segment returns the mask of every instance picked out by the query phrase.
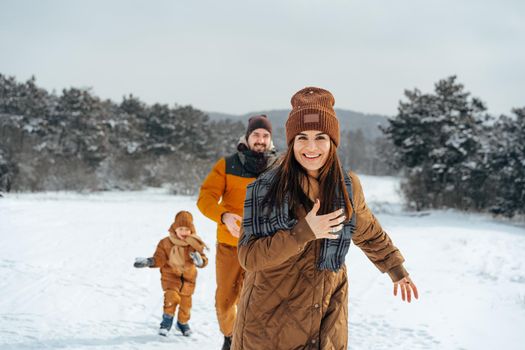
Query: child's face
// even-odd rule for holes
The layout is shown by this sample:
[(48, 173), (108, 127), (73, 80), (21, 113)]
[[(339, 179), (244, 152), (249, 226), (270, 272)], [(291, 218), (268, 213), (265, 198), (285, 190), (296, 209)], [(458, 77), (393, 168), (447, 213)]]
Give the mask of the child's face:
[(179, 239), (184, 240), (190, 235), (191, 235), (191, 231), (190, 228), (186, 227), (179, 227), (175, 229), (176, 234)]

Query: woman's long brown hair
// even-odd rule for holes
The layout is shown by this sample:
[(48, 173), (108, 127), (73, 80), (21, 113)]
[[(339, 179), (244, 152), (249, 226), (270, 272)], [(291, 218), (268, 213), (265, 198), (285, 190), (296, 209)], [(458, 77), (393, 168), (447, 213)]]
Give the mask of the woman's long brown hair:
[[(297, 205), (301, 205), (309, 212), (313, 206), (313, 203), (303, 189), (302, 183), (310, 184), (309, 177), (306, 171), (295, 158), (293, 148), (295, 140), (293, 138), (289, 145), (286, 153), (278, 166), (276, 174), (267, 194), (263, 200), (263, 206), (269, 209), (275, 206), (281, 206), (288, 195), (291, 214), (295, 216)], [(348, 221), (351, 217), (353, 209), (345, 185), (343, 171), (338, 157), (336, 151), (336, 147), (332, 140), (330, 140), (331, 146), (326, 162), (320, 170), (318, 178), (320, 207), (319, 214), (326, 214), (338, 209), (334, 206), (337, 202), (336, 197), (338, 193), (343, 195), (345, 204), (345, 214)]]

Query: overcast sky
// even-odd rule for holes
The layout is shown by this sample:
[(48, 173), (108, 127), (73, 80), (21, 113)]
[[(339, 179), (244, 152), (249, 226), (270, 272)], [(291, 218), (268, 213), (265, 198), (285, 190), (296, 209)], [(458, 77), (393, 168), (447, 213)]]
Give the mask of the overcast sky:
[(238, 114), (267, 109), (288, 108), (291, 95), (304, 86), (322, 86), (334, 94), (337, 107), (368, 113), (395, 114), (404, 89), (418, 88), (429, 93), (437, 80), (455, 74), (471, 93), (485, 101), (493, 114), (508, 113), (512, 107), (525, 106), (525, 0), (283, 0), (251, 1), (247, 0), (95, 1), (44, 1), (0, 0), (0, 72), (24, 80), (35, 74), (38, 85), (59, 91), (67, 87), (92, 87), (95, 95), (120, 101), (123, 95), (131, 93), (150, 103), (189, 104), (203, 110)]

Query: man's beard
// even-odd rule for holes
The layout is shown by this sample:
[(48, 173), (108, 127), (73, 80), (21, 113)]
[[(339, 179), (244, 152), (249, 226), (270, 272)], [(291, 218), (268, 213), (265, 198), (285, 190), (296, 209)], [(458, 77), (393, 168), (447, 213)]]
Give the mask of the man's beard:
[(268, 145), (266, 144), (259, 143), (255, 143), (251, 149), (251, 151), (259, 153), (263, 153), (268, 150)]

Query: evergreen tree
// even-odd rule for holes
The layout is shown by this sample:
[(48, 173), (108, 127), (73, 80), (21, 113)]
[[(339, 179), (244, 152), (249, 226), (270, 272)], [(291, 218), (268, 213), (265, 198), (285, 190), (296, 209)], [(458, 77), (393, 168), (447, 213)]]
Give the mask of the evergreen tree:
[[(482, 102), (475, 98), (469, 98), (469, 93), (465, 91), (463, 85), (456, 82), (456, 77), (452, 76), (437, 83), (433, 94), (422, 94), (418, 89), (404, 92), (408, 102), (400, 102), (397, 116), (389, 120), (389, 126), (382, 129), (395, 147), (394, 160), (406, 174), (407, 180), (403, 187), (406, 196), (417, 209), (432, 207), (436, 208), (444, 206), (466, 209), (477, 207), (478, 203), (471, 201), (469, 194), (472, 190), (469, 186), (469, 181), (478, 169), (475, 159), (480, 146), (480, 136), (486, 108)], [(482, 175), (480, 182), (484, 180)]]
[(56, 112), (51, 115), (49, 120), (50, 124), (56, 126), (55, 130), (59, 132), (58, 145), (58, 152), (61, 157), (75, 157), (84, 161), (90, 166), (94, 168), (107, 156), (108, 148), (108, 142), (107, 131), (103, 122), (107, 117), (104, 110), (103, 105), (99, 98), (92, 96), (89, 91), (75, 88), (64, 89), (62, 94), (58, 99)]
[(490, 145), (487, 162), (490, 170), (490, 177), (491, 189), (494, 194), (491, 202), (490, 209), (493, 213), (500, 214), (511, 217), (516, 214), (525, 214), (525, 107), (513, 109), (514, 117), (501, 116), (493, 126), (490, 135)]
[(148, 107), (139, 99), (132, 95), (124, 97), (122, 102), (115, 108), (107, 122), (110, 132), (110, 143), (116, 148), (116, 152), (121, 155), (137, 156), (147, 148), (148, 140), (145, 131), (145, 125), (148, 113)]

